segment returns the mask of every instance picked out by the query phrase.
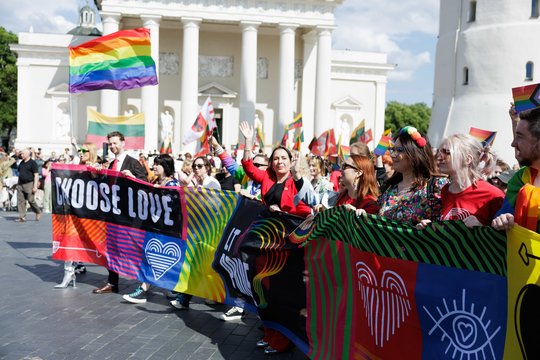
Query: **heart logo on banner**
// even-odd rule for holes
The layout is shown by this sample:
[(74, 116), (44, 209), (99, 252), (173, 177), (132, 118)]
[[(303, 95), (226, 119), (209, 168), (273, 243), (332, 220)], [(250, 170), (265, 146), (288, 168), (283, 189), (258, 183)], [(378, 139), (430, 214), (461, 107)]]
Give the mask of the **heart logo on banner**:
[(365, 262), (357, 262), (356, 267), (358, 278), (358, 284), (367, 320), (371, 335), (375, 340), (375, 344), (382, 348), (387, 341), (393, 336), (407, 318), (411, 310), (411, 306), (404, 280), (394, 271), (386, 270), (383, 272), (379, 283), (377, 278), (371, 268)]
[(180, 261), (182, 253), (179, 245), (171, 242), (164, 244), (158, 239), (153, 238), (145, 245), (145, 252), (146, 258), (153, 272), (155, 280), (159, 280), (162, 276), (170, 270), (174, 265)]

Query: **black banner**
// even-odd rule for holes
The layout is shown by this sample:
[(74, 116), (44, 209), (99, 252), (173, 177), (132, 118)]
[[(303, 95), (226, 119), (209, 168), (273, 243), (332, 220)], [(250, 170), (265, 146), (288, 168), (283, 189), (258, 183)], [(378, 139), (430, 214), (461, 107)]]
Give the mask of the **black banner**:
[(106, 221), (115, 224), (138, 228), (146, 231), (157, 232), (174, 237), (181, 235), (183, 218), (180, 205), (181, 188), (169, 188), (157, 187), (139, 180), (126, 177), (119, 173), (106, 170), (96, 170), (90, 167), (79, 165), (55, 165), (52, 170), (52, 186), (56, 188), (52, 193), (53, 213), (61, 215), (75, 215), (80, 218)]

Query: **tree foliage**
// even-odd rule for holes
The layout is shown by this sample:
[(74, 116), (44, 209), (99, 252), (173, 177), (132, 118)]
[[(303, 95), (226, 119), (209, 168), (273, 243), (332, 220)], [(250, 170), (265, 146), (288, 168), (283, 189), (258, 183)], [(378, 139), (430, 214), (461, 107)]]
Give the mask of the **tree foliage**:
[(16, 64), (17, 58), (15, 53), (10, 49), (9, 45), (18, 42), (17, 35), (8, 31), (0, 26), (0, 134), (6, 134), (9, 136), (12, 130), (16, 126), (17, 116), (17, 69)]
[(428, 129), (431, 113), (431, 109), (424, 103), (418, 103), (409, 105), (394, 101), (387, 102), (385, 113), (385, 129), (390, 128), (394, 134), (398, 130), (403, 127), (408, 125), (413, 126), (423, 133), (426, 133)]

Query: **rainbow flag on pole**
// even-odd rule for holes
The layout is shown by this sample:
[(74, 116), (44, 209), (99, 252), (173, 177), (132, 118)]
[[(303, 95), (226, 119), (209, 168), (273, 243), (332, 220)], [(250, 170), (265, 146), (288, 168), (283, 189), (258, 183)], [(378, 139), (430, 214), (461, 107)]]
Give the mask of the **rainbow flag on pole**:
[(144, 113), (140, 113), (127, 116), (111, 117), (102, 114), (96, 111), (91, 108), (87, 108), (87, 114), (88, 124), (86, 141), (99, 145), (107, 141), (107, 133), (114, 131), (119, 131), (125, 136), (125, 149), (144, 149)]
[(513, 96), (516, 112), (518, 113), (525, 110), (533, 109), (540, 106), (540, 84), (535, 84), (522, 87), (517, 87), (512, 89)]
[(469, 134), (483, 144), (481, 145), (483, 146), (492, 146), (496, 136), (497, 132), (495, 131), (490, 131), (471, 127), (469, 133)]
[(390, 146), (392, 140), (390, 136), (384, 135), (382, 135), (375, 149), (374, 150), (374, 154), (380, 156), (384, 155)]
[(151, 55), (150, 30), (145, 28), (122, 30), (84, 43), (75, 47), (69, 47), (69, 92), (77, 93), (105, 89), (124, 90), (142, 87), (148, 85), (156, 85), (158, 81), (154, 61)]

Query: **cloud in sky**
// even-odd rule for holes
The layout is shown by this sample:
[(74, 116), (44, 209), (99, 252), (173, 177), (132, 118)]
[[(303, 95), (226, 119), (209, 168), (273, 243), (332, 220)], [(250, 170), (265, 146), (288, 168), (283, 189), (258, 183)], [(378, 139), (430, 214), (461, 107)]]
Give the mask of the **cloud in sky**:
[[(337, 9), (335, 14), (337, 27), (333, 35), (333, 48), (387, 53), (389, 63), (397, 64), (396, 70), (390, 72), (387, 93), (389, 100), (396, 100), (406, 102), (431, 102), (433, 85), (434, 55), (438, 26), (439, 0), (345, 0)], [(35, 32), (56, 33), (65, 33), (77, 25), (79, 8), (86, 4), (86, 0), (18, 0), (12, 1), (0, 0), (0, 25), (15, 33), (29, 31), (31, 25)], [(88, 1), (89, 5), (94, 6), (93, 1)], [(418, 89), (414, 93), (410, 89)]]
[(407, 47), (403, 44), (413, 37), (420, 34), (436, 37), (438, 29), (439, 0), (361, 0), (347, 0), (336, 10), (336, 21), (338, 26), (333, 35), (334, 47), (338, 49), (346, 49), (387, 53), (389, 62), (398, 65), (396, 69), (390, 73), (390, 79), (396, 81), (405, 81), (413, 79), (416, 70), (433, 62), (433, 57), (429, 50), (419, 46)]
[(35, 32), (52, 33), (65, 33), (76, 26), (78, 23), (78, 11), (81, 5), (85, 5), (81, 1), (73, 0), (54, 0), (50, 1), (36, 0), (17, 0), (13, 1), (0, 1), (0, 24), (5, 28), (15, 33), (22, 32), (28, 32), (31, 26)]

